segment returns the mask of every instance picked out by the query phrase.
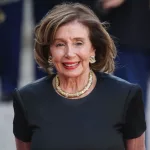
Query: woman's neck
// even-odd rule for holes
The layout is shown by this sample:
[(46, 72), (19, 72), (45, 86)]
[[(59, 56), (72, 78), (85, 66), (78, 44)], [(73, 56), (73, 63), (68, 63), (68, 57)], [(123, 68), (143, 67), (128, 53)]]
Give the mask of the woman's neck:
[(60, 85), (61, 89), (65, 91), (66, 92), (70, 93), (74, 93), (79, 91), (83, 89), (87, 84), (88, 83), (90, 70), (86, 72), (77, 77), (72, 78), (66, 77), (59, 75)]

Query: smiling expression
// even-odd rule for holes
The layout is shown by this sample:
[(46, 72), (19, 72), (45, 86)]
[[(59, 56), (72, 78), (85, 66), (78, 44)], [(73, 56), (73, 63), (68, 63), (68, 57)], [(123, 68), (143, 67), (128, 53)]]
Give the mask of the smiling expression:
[(80, 23), (76, 21), (74, 21), (69, 23), (68, 23), (58, 28), (58, 29), (55, 36), (53, 44), (50, 47), (50, 53), (53, 59), (53, 62), (56, 69), (59, 75), (62, 75), (66, 77), (75, 77), (80, 76), (80, 75), (85, 73), (86, 74), (88, 73), (90, 69), (89, 64), (89, 60), (90, 56), (95, 56), (95, 51), (89, 38), (89, 30), (87, 27)]

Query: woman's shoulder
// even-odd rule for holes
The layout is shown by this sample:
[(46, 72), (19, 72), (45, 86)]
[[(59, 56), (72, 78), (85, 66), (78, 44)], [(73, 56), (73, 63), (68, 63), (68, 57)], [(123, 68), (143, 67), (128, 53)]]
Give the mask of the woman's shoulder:
[(121, 89), (119, 90), (124, 89), (122, 90), (128, 89), (128, 90), (132, 88), (133, 89), (139, 89), (140, 87), (138, 84), (132, 83), (119, 77), (115, 76), (116, 75), (101, 72), (97, 72), (99, 73), (96, 73), (97, 78), (102, 80), (105, 86), (108, 86), (118, 90)]
[(44, 76), (46, 77), (43, 77), (39, 79), (29, 83), (26, 85), (20, 88), (15, 89), (15, 91), (17, 91), (21, 94), (23, 95), (29, 93), (34, 93), (38, 94), (39, 93), (40, 95), (40, 91), (44, 90), (45, 88), (45, 91), (47, 87), (50, 87), (51, 83), (52, 77), (48, 76)]
[[(124, 107), (124, 104), (129, 104), (131, 101), (138, 100), (137, 96), (138, 97), (142, 100), (141, 94), (142, 96), (142, 91), (141, 87), (137, 84), (131, 83), (123, 79), (111, 74), (103, 73), (99, 72), (101, 73), (95, 73), (97, 74), (97, 78), (99, 82), (98, 82), (100, 89), (99, 87), (99, 91), (101, 90), (103, 94), (103, 95), (108, 98), (104, 98), (109, 100), (113, 98), (113, 103), (117, 104)], [(110, 101), (109, 102), (110, 104)]]
[(20, 88), (16, 88), (13, 93), (13, 101), (17, 101), (21, 105), (27, 108), (30, 108), (30, 106), (34, 106), (34, 107), (39, 103), (41, 103), (41, 100), (47, 99), (45, 98), (49, 95), (49, 91), (51, 91), (52, 83), (51, 84), (52, 77), (47, 76), (32, 82)]

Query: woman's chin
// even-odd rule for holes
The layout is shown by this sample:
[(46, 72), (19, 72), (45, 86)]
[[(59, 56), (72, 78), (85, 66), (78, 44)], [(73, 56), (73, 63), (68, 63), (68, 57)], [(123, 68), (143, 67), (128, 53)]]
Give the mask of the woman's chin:
[(75, 78), (81, 75), (83, 73), (79, 72), (67, 72), (62, 74), (65, 75), (63, 76), (70, 78)]
[(70, 78), (74, 78), (79, 76), (84, 72), (82, 70), (78, 68), (79, 69), (75, 69), (71, 70), (65, 69), (62, 74), (63, 74), (63, 76)]
[(66, 77), (70, 78), (74, 78), (78, 77), (86, 72), (87, 72), (87, 68), (82, 67), (80, 64), (79, 66), (74, 68), (72, 67), (64, 67), (60, 69), (62, 70), (58, 71), (58, 74), (63, 76)]

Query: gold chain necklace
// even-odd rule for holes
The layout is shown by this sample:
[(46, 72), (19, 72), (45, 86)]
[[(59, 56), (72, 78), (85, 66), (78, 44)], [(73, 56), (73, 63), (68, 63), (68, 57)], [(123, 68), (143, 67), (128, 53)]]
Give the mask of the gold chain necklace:
[(87, 85), (80, 91), (79, 91), (75, 93), (68, 93), (64, 91), (60, 88), (60, 83), (58, 75), (55, 76), (55, 81), (54, 79), (55, 83), (55, 87), (58, 93), (63, 96), (67, 98), (76, 98), (82, 95), (87, 91), (88, 91), (91, 85), (92, 85), (93, 79), (93, 74), (92, 69), (89, 74), (89, 77)]

